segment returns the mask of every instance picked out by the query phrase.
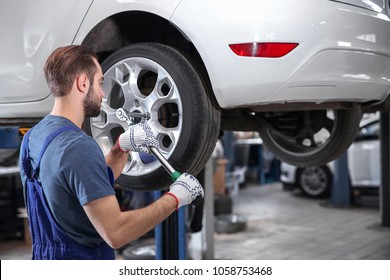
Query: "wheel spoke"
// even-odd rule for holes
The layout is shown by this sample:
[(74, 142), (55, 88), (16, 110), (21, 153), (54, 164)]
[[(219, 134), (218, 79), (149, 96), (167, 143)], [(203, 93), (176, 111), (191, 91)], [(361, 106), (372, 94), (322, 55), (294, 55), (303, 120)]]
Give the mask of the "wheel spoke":
[(317, 145), (316, 141), (315, 140), (314, 135), (312, 135), (306, 139), (310, 142), (310, 145), (308, 146), (312, 147), (316, 147)]
[(122, 108), (123, 108), (127, 109), (132, 107), (135, 99), (133, 91), (133, 86), (131, 86), (130, 81), (127, 82), (121, 85), (121, 87), (124, 97), (124, 102)]
[(327, 117), (325, 121), (324, 128), (325, 129), (330, 133), (331, 133), (334, 126), (334, 120), (328, 117)]
[[(105, 73), (105, 79), (104, 88), (105, 96), (102, 103), (100, 116), (96, 118), (91, 119), (91, 130), (94, 137), (105, 152), (108, 153), (113, 141), (110, 131), (119, 128), (126, 131), (128, 124), (117, 119), (115, 111), (119, 108), (123, 108), (131, 112), (135, 112), (143, 114), (149, 114), (150, 118), (148, 122), (160, 145), (160, 149), (163, 155), (167, 158), (172, 154), (178, 142), (181, 132), (182, 119), (181, 121), (182, 109), (181, 100), (179, 92), (172, 78), (167, 71), (154, 61), (144, 58), (136, 57), (138, 58), (128, 58), (116, 64)], [(131, 153), (127, 163), (122, 173), (132, 176), (138, 176), (152, 171), (161, 166), (158, 161), (145, 163), (139, 153)], [(177, 119), (175, 122), (170, 119)]]

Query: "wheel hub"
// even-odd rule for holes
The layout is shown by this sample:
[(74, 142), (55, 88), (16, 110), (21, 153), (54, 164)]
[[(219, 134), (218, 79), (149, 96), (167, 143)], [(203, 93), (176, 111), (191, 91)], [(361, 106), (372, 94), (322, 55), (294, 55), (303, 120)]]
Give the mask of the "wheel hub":
[(312, 195), (317, 195), (322, 192), (323, 192), (327, 185), (326, 176), (324, 172), (318, 167), (310, 167), (305, 169), (302, 175), (302, 180), (301, 184), (303, 189), (308, 193)]
[(140, 107), (132, 107), (129, 112), (127, 112), (130, 119), (132, 123), (138, 123), (142, 121), (142, 120), (146, 121), (150, 119), (150, 113), (145, 110), (144, 108)]

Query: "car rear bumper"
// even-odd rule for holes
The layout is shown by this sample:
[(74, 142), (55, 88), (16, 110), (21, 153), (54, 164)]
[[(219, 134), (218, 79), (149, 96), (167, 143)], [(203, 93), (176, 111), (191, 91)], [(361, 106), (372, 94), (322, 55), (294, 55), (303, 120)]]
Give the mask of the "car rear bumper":
[[(222, 108), (245, 107), (257, 105), (280, 104), (287, 102), (313, 102), (318, 103), (334, 101), (354, 101), (358, 102), (375, 101), (383, 101), (390, 90), (390, 31), (389, 16), (365, 9), (332, 1), (318, 0), (313, 1), (303, 0), (281, 0), (279, 1), (252, 1), (250, 5), (238, 5), (224, 1), (223, 7), (210, 5), (208, 12), (191, 8), (187, 1), (182, 1), (172, 18), (173, 22), (182, 29), (198, 50), (208, 71), (217, 101)], [(243, 57), (233, 54), (228, 44), (247, 43), (252, 42), (286, 42), (299, 43), (298, 47), (283, 57), (277, 58)], [(236, 15), (233, 19), (230, 14)]]
[(292, 102), (324, 102), (343, 101), (364, 102), (368, 100), (384, 100), (387, 96), (390, 89), (390, 57), (378, 54), (367, 52), (348, 50), (325, 50), (315, 55), (283, 85), (263, 101), (263, 103)]

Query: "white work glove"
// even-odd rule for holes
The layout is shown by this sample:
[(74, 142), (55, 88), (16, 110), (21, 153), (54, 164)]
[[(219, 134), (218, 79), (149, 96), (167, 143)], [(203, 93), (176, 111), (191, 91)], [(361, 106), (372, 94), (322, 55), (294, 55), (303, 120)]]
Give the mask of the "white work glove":
[(118, 139), (118, 144), (120, 149), (125, 152), (133, 151), (136, 152), (143, 152), (151, 154), (149, 147), (154, 147), (159, 148), (159, 144), (154, 135), (150, 127), (145, 123), (139, 123), (129, 127), (129, 129), (120, 135)]
[(177, 202), (176, 209), (178, 209), (183, 206), (191, 203), (196, 204), (202, 200), (204, 196), (204, 192), (203, 188), (197, 179), (193, 176), (187, 173), (183, 173), (170, 187), (169, 192), (166, 193), (176, 198)]

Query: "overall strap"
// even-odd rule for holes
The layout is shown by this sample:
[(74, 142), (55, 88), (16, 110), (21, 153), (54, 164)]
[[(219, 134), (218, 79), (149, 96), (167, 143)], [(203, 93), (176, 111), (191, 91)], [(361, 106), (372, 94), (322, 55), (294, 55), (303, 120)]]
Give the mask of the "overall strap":
[(25, 135), (24, 135), (21, 148), (21, 156), (23, 172), (30, 181), (32, 179), (32, 175), (31, 170), (32, 172), (31, 160), (29, 151), (28, 147), (29, 137), (32, 130), (31, 128), (30, 131), (29, 129)]
[(41, 149), (37, 162), (37, 164), (34, 170), (33, 175), (36, 179), (37, 177), (39, 172), (40, 164), (42, 158), (47, 148), (54, 138), (55, 138), (62, 133), (66, 131), (70, 131), (71, 130), (75, 131), (79, 131), (81, 130), (77, 127), (73, 126), (63, 126), (49, 134), (44, 143)]

